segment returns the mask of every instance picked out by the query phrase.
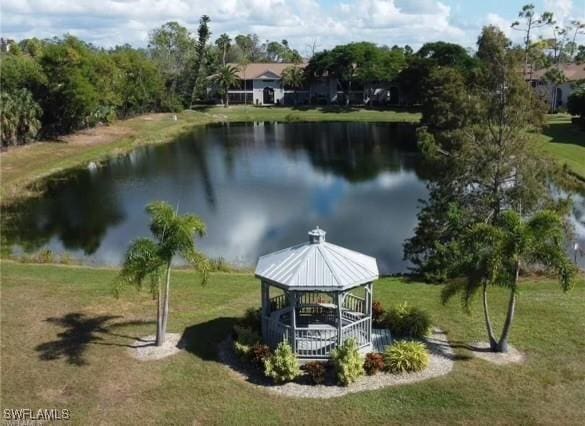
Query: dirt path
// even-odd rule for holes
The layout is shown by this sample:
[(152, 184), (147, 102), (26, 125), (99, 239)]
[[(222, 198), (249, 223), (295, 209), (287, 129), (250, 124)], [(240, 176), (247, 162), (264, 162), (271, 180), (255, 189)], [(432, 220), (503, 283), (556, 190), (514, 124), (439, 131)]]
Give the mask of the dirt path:
[(120, 120), (110, 125), (81, 130), (72, 134), (64, 136), (56, 140), (45, 140), (26, 145), (8, 148), (0, 154), (1, 187), (2, 205), (7, 204), (17, 198), (26, 197), (30, 189), (30, 185), (45, 177), (63, 170), (105, 157), (109, 154), (118, 150), (123, 151), (138, 138), (143, 138), (160, 125), (174, 127), (177, 122), (171, 121), (169, 114), (148, 114), (126, 120)]

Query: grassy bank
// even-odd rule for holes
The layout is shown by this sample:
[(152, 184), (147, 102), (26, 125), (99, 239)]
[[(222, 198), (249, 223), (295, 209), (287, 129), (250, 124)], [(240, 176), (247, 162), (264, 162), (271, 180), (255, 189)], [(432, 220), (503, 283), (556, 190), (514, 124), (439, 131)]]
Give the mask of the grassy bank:
[(11, 150), (0, 155), (1, 171), (0, 197), (2, 205), (11, 203), (18, 199), (35, 193), (35, 184), (40, 184), (45, 177), (72, 168), (86, 165), (92, 161), (98, 161), (130, 151), (141, 145), (168, 142), (193, 126), (219, 122), (282, 121), (341, 121), (414, 122), (419, 120), (419, 114), (407, 112), (383, 111), (324, 107), (308, 109), (282, 108), (237, 107), (210, 107), (195, 111), (186, 111), (177, 115), (178, 120), (172, 120), (172, 114), (152, 114), (118, 122), (110, 126), (90, 130), (76, 134), (59, 141), (37, 143)]
[(554, 158), (567, 167), (570, 172), (583, 181), (585, 181), (585, 131), (579, 130), (576, 126), (572, 125), (570, 115), (559, 114), (557, 115), (549, 115), (547, 118), (547, 124), (543, 131), (543, 133), (537, 136), (538, 142), (542, 144), (543, 149)]
[[(1, 265), (2, 408), (69, 408), (74, 424), (125, 424), (129, 423), (166, 424), (332, 424), (453, 424), (557, 424), (583, 424), (585, 391), (585, 318), (582, 311), (585, 301), (585, 283), (582, 279), (571, 293), (563, 294), (555, 283), (546, 280), (523, 283), (511, 342), (527, 355), (526, 363), (516, 366), (498, 366), (470, 357), (462, 343), (485, 339), (479, 303), (475, 305), (471, 317), (462, 313), (458, 303), (442, 307), (439, 302), (440, 287), (389, 279), (380, 280), (375, 287), (376, 298), (388, 306), (405, 301), (429, 311), (436, 325), (446, 330), (458, 353), (454, 371), (446, 376), (415, 384), (356, 394), (324, 401), (283, 398), (261, 391), (235, 377), (216, 359), (216, 346), (229, 332), (234, 321), (247, 307), (259, 305), (259, 283), (249, 274), (213, 274), (207, 287), (198, 286), (196, 274), (186, 271), (174, 272), (169, 330), (187, 334), (190, 343), (187, 350), (165, 360), (150, 362), (138, 362), (126, 354), (127, 346), (136, 338), (153, 332), (154, 304), (149, 296), (129, 289), (117, 300), (111, 296), (110, 285), (116, 270), (12, 263), (4, 261)], [(494, 310), (501, 314), (506, 304), (506, 294), (495, 290), (491, 301)]]

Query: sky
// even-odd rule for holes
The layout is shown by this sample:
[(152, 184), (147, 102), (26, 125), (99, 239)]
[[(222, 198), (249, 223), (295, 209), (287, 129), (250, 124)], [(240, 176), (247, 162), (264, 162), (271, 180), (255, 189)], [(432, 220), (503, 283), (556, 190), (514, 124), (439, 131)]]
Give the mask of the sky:
[[(408, 44), (416, 49), (426, 42), (440, 40), (458, 43), (472, 48), (483, 25), (491, 24), (499, 26), (515, 41), (520, 40), (522, 34), (509, 28), (521, 8), (528, 0), (264, 0), (46, 0), (1, 0), (0, 5), (0, 36), (18, 40), (31, 37), (46, 38), (70, 33), (96, 45), (106, 47), (127, 43), (137, 47), (147, 46), (149, 31), (168, 21), (176, 20), (195, 33), (200, 15), (207, 14), (211, 19), (212, 39), (225, 32), (232, 36), (242, 33), (257, 33), (261, 40), (288, 40), (290, 45), (308, 56), (313, 49), (320, 50), (353, 41), (370, 41), (391, 46)], [(557, 21), (567, 23), (574, 18), (585, 22), (585, 0), (532, 0), (538, 11), (554, 11)], [(585, 36), (581, 36), (581, 42), (585, 44)]]

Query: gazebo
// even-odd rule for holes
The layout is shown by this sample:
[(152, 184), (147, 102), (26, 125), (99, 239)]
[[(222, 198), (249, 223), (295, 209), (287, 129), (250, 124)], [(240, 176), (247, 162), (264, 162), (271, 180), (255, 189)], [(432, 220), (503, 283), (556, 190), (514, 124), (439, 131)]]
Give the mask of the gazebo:
[(324, 241), (326, 232), (318, 227), (308, 233), (309, 241), (260, 257), (254, 274), (261, 280), (262, 316), (262, 336), (265, 343), (274, 348), (282, 341), (288, 341), (299, 358), (328, 358), (335, 347), (354, 337), (362, 351), (369, 351), (372, 347), (372, 311), (373, 281), (379, 277), (376, 259)]

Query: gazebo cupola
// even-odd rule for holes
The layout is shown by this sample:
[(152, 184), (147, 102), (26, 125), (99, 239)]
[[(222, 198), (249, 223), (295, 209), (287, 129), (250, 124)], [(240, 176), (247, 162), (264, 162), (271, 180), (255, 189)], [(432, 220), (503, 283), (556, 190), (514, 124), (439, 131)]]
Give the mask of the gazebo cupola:
[(373, 283), (379, 276), (376, 259), (325, 241), (326, 232), (318, 227), (308, 233), (309, 241), (260, 257), (255, 272), (262, 284), (262, 336), (265, 343), (273, 347), (282, 341), (288, 341), (297, 355), (304, 358), (328, 358), (332, 350), (347, 339), (354, 338), (362, 350), (370, 350), (372, 342), (372, 309)]

